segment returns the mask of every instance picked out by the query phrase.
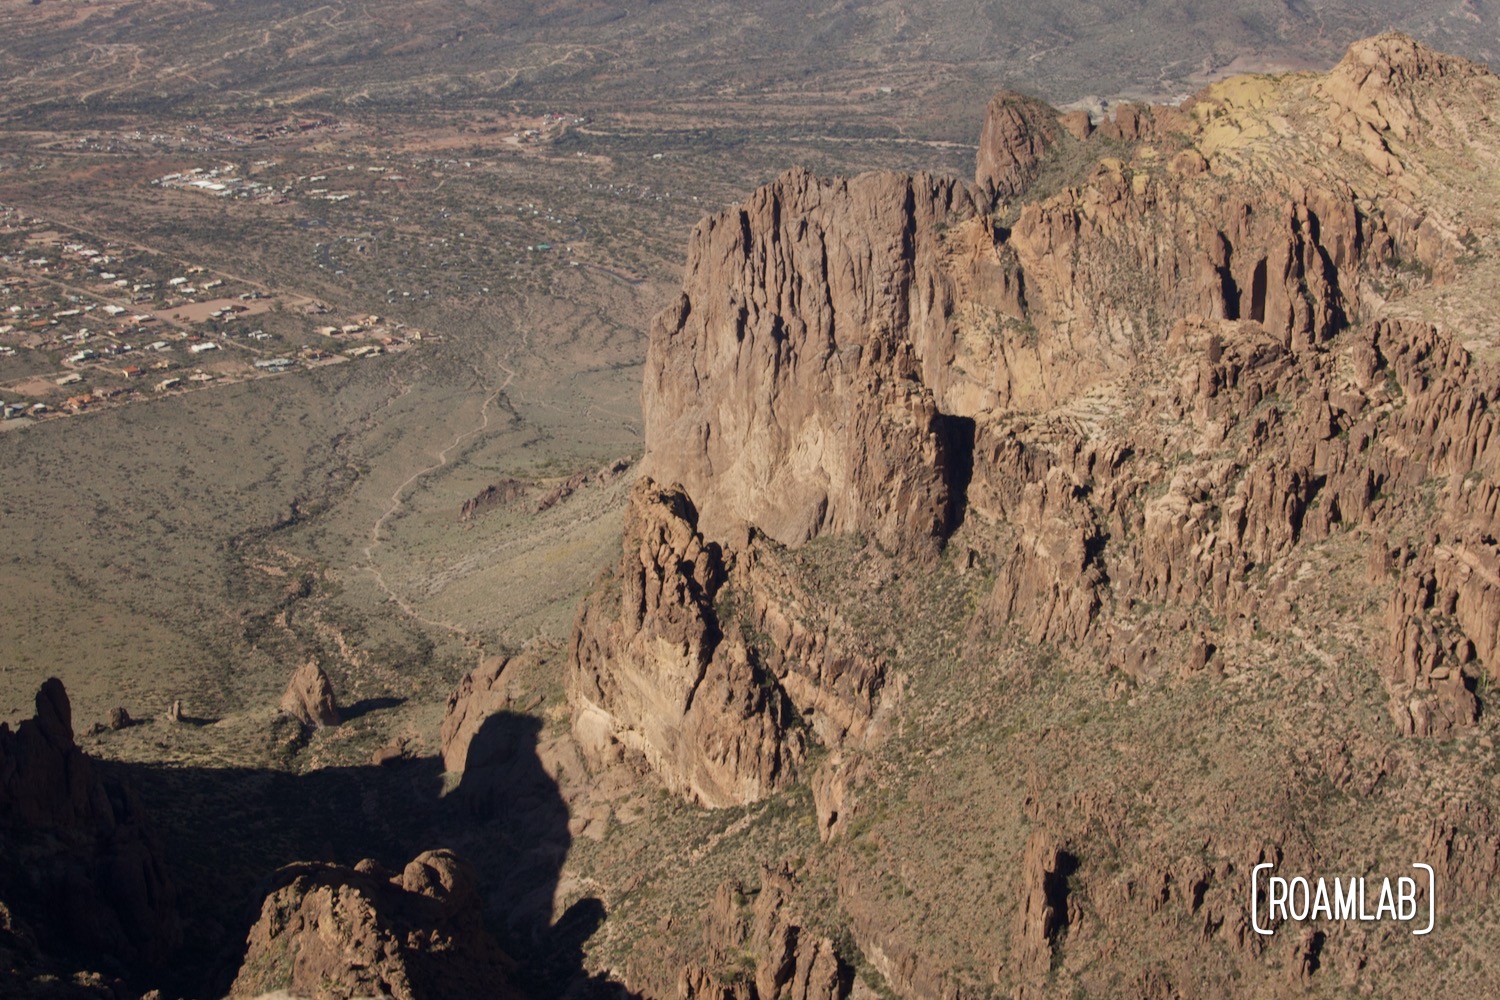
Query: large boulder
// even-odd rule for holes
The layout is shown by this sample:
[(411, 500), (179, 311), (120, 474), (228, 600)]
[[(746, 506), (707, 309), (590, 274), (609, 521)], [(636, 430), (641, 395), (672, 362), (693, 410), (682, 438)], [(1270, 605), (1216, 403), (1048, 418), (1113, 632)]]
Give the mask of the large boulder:
[(327, 675), (315, 661), (309, 660), (294, 673), (287, 686), (280, 703), (280, 709), (307, 726), (318, 727), (339, 725), (341, 717), (331, 682)]

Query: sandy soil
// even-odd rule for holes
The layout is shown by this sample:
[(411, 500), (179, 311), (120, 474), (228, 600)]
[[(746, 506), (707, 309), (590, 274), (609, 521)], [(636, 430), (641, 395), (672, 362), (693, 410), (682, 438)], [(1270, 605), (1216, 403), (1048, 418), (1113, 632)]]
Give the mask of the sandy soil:
[(277, 300), (269, 298), (245, 301), (234, 298), (218, 298), (159, 310), (155, 314), (159, 319), (192, 322), (202, 322), (208, 319), (213, 313), (227, 306), (245, 310), (235, 315), (242, 316), (251, 316), (270, 311), (276, 304)]

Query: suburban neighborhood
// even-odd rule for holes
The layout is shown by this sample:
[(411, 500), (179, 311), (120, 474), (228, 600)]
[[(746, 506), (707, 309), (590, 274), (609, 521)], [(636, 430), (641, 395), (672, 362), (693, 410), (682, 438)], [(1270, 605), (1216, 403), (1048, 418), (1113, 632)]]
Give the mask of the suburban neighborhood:
[[(0, 416), (7, 425), (65, 417), (96, 409), (253, 378), (275, 377), (296, 370), (408, 350), (423, 341), (423, 332), (373, 314), (334, 318), (326, 305), (310, 297), (275, 293), (252, 283), (114, 241), (97, 241), (10, 206), (0, 205)], [(265, 329), (276, 318), (277, 333)]]

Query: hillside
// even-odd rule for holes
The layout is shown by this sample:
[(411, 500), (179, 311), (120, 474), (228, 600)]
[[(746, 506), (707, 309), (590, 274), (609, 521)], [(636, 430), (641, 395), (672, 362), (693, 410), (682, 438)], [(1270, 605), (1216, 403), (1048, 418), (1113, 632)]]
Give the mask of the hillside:
[[(1005, 94), (991, 103), (976, 183), (919, 174), (826, 179), (795, 170), (694, 229), (681, 298), (653, 323), (644, 398), (648, 445), (618, 567), (583, 610), (571, 657), (572, 730), (600, 774), (638, 762), (668, 789), (704, 807), (743, 810), (744, 823), (687, 867), (621, 897), (635, 941), (624, 979), (650, 995), (841, 996), (864, 987), (901, 996), (1068, 995), (1222, 996), (1353, 989), (1388, 996), (1483, 994), (1496, 877), (1491, 684), (1500, 666), (1495, 336), (1487, 309), (1495, 271), (1499, 80), (1477, 65), (1388, 34), (1356, 44), (1330, 73), (1230, 78), (1176, 107), (1124, 107), (1097, 124)], [(1435, 868), (1438, 931), (1424, 940), (1397, 923), (1289, 922), (1263, 937), (1251, 927), (1250, 872), (1263, 861), (1303, 876), (1402, 875), (1417, 861)], [(726, 878), (706, 917), (690, 899), (717, 856)], [(790, 987), (832, 956), (857, 975)], [(779, 844), (772, 814), (803, 818)]]
[(314, 7), (278, 0), (104, 0), (88, 4), (45, 0), (0, 11), (8, 42), (0, 45), (0, 77), (10, 81), (3, 115), (21, 125), (44, 119), (213, 111), (244, 107), (344, 112), (374, 108), (434, 113), (516, 100), (698, 122), (792, 117), (853, 138), (898, 112), (913, 136), (930, 132), (934, 118), (958, 141), (971, 142), (972, 101), (999, 81), (1056, 99), (1184, 93), (1217, 76), (1264, 66), (1329, 66), (1349, 39), (1389, 25), (1477, 60), (1500, 56), (1500, 33), (1469, 6), (1418, 9), (1392, 0), (1358, 4), (1343, 0), (1186, 5), (1166, 0), (1131, 3), (971, 4), (940, 0), (917, 12), (892, 0), (853, 0), (813, 10), (782, 0), (702, 4), (673, 0), (636, 4), (605, 0), (568, 4), (512, 2), (479, 6), (454, 0), (331, 2)]

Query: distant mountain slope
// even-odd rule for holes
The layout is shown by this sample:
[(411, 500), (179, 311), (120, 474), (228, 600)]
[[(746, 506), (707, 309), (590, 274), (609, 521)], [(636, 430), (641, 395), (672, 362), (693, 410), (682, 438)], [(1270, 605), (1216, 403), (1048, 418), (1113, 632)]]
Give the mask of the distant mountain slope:
[(835, 89), (876, 99), (879, 85), (898, 87), (906, 99), (954, 97), (981, 81), (1002, 81), (1059, 101), (1095, 94), (1183, 92), (1221, 66), (1328, 65), (1353, 38), (1387, 26), (1407, 30), (1427, 42), (1485, 61), (1500, 55), (1500, 30), (1463, 6), (1442, 10), (1399, 3), (1356, 4), (1343, 0), (1197, 5), (1168, 0), (1128, 3), (975, 4), (946, 1), (915, 8), (888, 0), (866, 0), (813, 8), (780, 0), (701, 4), (670, 0), (649, 3), (475, 4), (446, 0), (306, 5), (276, 0), (124, 0), (86, 4), (47, 0), (37, 4), (9, 4), (0, 14), (0, 74), (9, 114), (30, 109), (147, 110), (167, 104), (203, 108), (230, 103), (323, 106), (519, 99), (615, 106)]

